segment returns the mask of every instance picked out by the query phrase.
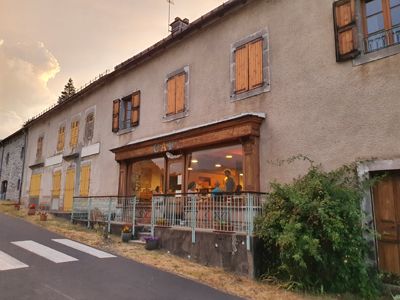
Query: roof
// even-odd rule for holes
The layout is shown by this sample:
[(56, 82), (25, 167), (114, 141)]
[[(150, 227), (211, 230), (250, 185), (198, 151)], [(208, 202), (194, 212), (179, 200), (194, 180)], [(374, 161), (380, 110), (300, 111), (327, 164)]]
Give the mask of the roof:
[(98, 88), (117, 77), (134, 68), (155, 56), (165, 51), (169, 47), (190, 36), (200, 29), (213, 24), (217, 20), (231, 12), (242, 7), (254, 0), (230, 0), (207, 13), (191, 23), (183, 30), (170, 35), (118, 65), (114, 69), (111, 73), (106, 73), (99, 76), (99, 78), (67, 99), (50, 107), (32, 119), (27, 121), (24, 126), (28, 127), (37, 121), (55, 112), (60, 110), (65, 106), (78, 100), (86, 94), (93, 92), (97, 88)]
[(25, 128), (22, 128), (20, 129), (8, 136), (1, 140), (0, 141), (0, 145), (4, 145), (5, 144), (12, 139), (12, 138), (17, 136), (21, 134), (21, 135), (25, 133)]

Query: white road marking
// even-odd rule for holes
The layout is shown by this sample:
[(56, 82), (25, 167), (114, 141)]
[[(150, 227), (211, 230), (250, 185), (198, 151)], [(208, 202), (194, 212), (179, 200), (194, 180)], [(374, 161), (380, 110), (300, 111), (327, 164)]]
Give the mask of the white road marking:
[(0, 252), (0, 271), (2, 271), (14, 269), (25, 268), (29, 266), (25, 264), (9, 255), (1, 251)]
[(61, 263), (75, 261), (79, 260), (75, 258), (58, 251), (55, 250), (51, 248), (30, 240), (26, 241), (21, 241), (13, 242), (11, 243), (15, 245), (25, 249), (33, 253), (43, 257), (53, 262), (57, 263)]
[(113, 255), (106, 252), (101, 251), (83, 244), (67, 239), (51, 239), (54, 241), (58, 243), (60, 243), (67, 246), (80, 251), (91, 255), (100, 258), (110, 258), (117, 257)]

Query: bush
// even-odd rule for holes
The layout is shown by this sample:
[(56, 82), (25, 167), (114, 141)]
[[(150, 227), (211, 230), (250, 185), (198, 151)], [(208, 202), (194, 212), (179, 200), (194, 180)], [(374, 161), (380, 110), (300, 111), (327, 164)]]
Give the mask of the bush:
[(349, 292), (358, 294), (365, 298), (374, 298), (378, 293), (378, 278), (375, 270), (367, 266), (366, 259), (368, 248), (363, 233), (361, 203), (363, 191), (354, 168), (350, 166), (346, 166), (331, 172), (323, 172), (320, 167), (311, 166), (306, 175), (295, 180), (290, 184), (272, 183), (270, 193), (262, 215), (256, 221), (255, 230), (256, 234), (263, 242), (263, 260), (265, 276), (286, 283), (289, 288), (294, 288), (316, 292), (335, 292), (340, 293)]

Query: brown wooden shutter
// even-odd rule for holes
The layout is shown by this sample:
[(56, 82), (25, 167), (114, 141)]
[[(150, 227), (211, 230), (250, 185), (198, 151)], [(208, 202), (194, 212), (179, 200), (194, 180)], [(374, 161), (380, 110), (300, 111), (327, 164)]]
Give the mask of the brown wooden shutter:
[(249, 84), (248, 75), (249, 65), (248, 67), (249, 62), (248, 57), (248, 44), (247, 44), (242, 47), (238, 48), (235, 52), (236, 74), (236, 85), (235, 92), (238, 93), (246, 91), (249, 89)]
[(176, 106), (176, 113), (183, 112), (185, 109), (185, 81), (186, 77), (184, 72), (183, 74), (176, 75), (176, 100), (175, 98)]
[(131, 107), (131, 126), (137, 126), (139, 123), (140, 102), (140, 92), (138, 92), (132, 95), (132, 97), (131, 102), (132, 100)]
[(249, 43), (249, 89), (251, 89), (256, 88), (263, 85), (263, 41), (262, 39)]
[(336, 60), (339, 62), (348, 60), (352, 59), (357, 56), (360, 52), (357, 48), (357, 27), (355, 13), (355, 0), (340, 0), (333, 3), (334, 28), (335, 30), (336, 54)]
[(176, 89), (176, 78), (174, 77), (172, 78), (170, 78), (167, 83), (167, 115), (174, 114), (176, 113), (176, 105), (175, 101)]
[(113, 107), (112, 124), (112, 132), (118, 132), (119, 128), (119, 120), (120, 104), (120, 100), (118, 99), (113, 101)]

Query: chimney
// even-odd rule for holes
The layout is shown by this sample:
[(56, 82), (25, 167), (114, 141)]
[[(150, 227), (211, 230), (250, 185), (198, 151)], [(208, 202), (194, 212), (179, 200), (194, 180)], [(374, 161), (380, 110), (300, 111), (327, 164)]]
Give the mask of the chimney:
[(189, 24), (189, 20), (186, 18), (182, 20), (181, 18), (177, 17), (176, 17), (174, 21), (170, 24), (171, 28), (171, 34), (174, 34), (182, 32)]

